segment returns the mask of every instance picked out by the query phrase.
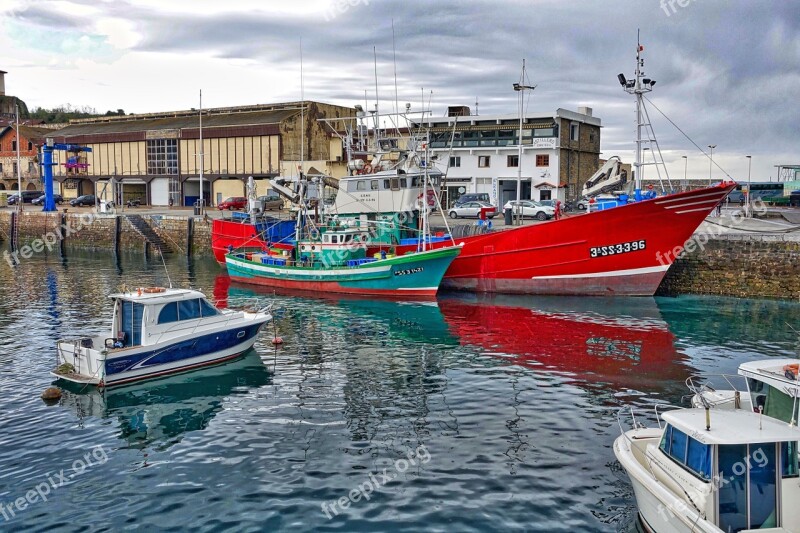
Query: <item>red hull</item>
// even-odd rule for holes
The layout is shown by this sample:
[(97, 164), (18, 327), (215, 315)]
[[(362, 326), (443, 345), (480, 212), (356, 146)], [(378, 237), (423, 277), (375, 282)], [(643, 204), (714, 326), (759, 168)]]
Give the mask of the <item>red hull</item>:
[[(584, 215), (574, 215), (557, 220), (457, 239), (457, 243), (465, 243), (462, 251), (446, 272), (441, 289), (527, 294), (623, 295), (646, 296), (654, 294), (670, 266), (699, 225), (733, 188), (735, 184), (722, 184), (715, 187), (675, 194)], [(228, 244), (238, 247), (264, 244), (255, 240), (253, 226), (222, 221), (214, 221), (212, 243), (217, 260), (224, 259)], [(406, 248), (400, 247), (396, 252), (403, 253)], [(451, 245), (448, 241), (437, 246)]]

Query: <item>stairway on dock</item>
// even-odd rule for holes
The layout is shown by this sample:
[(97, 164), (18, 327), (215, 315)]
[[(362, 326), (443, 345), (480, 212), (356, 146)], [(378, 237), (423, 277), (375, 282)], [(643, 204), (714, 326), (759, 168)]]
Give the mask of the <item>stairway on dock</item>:
[(157, 249), (162, 253), (170, 253), (173, 251), (170, 247), (153, 229), (140, 215), (124, 215), (125, 217), (137, 233), (142, 237), (152, 246)]

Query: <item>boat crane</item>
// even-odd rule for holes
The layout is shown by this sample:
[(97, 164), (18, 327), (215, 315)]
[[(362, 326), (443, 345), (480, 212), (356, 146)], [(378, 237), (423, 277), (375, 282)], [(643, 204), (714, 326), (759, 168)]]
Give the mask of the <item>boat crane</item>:
[[(84, 152), (91, 152), (93, 148), (74, 144), (54, 143), (53, 138), (47, 138), (45, 143), (42, 147), (42, 174), (44, 182), (44, 186), (45, 198), (43, 212), (52, 212), (57, 210), (54, 199), (53, 188), (53, 176), (52, 167), (55, 165), (52, 154), (54, 150), (65, 151), (77, 154)], [(71, 157), (65, 165), (68, 170), (73, 169), (83, 169), (88, 168), (88, 164), (79, 162), (77, 155)]]

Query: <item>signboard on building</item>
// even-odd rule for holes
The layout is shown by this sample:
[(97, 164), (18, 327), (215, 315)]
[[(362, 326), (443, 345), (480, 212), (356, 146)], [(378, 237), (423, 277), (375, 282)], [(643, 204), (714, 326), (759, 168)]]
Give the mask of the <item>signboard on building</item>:
[(177, 139), (179, 135), (179, 129), (165, 129), (163, 130), (150, 130), (146, 131), (146, 140), (165, 139)]
[(532, 147), (539, 149), (552, 149), (556, 148), (556, 137), (549, 138), (544, 137), (540, 138), (532, 138)]

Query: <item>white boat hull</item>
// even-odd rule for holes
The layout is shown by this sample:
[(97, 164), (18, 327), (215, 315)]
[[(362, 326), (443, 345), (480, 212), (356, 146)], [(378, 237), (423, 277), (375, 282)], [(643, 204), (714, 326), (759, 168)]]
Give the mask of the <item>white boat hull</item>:
[(640, 517), (643, 525), (647, 530), (656, 533), (722, 533), (721, 529), (700, 516), (692, 506), (684, 500), (677, 497), (652, 476), (634, 456), (629, 439), (637, 437), (643, 430), (633, 430), (617, 438), (614, 443), (614, 453), (631, 480), (635, 495)]
[[(58, 357), (61, 370), (57, 369), (51, 373), (57, 378), (78, 383), (106, 386), (118, 385), (146, 379), (150, 379), (220, 363), (235, 358), (250, 349), (254, 344), (258, 333), (262, 326), (271, 319), (271, 315), (243, 313), (244, 318), (220, 324), (218, 328), (204, 331), (202, 335), (189, 334), (151, 345), (144, 345), (123, 349), (100, 349), (84, 346), (74, 341), (59, 341), (58, 346)], [(91, 339), (92, 347), (105, 340), (100, 337)], [(72, 372), (65, 372), (62, 366), (66, 363), (71, 366)]]

